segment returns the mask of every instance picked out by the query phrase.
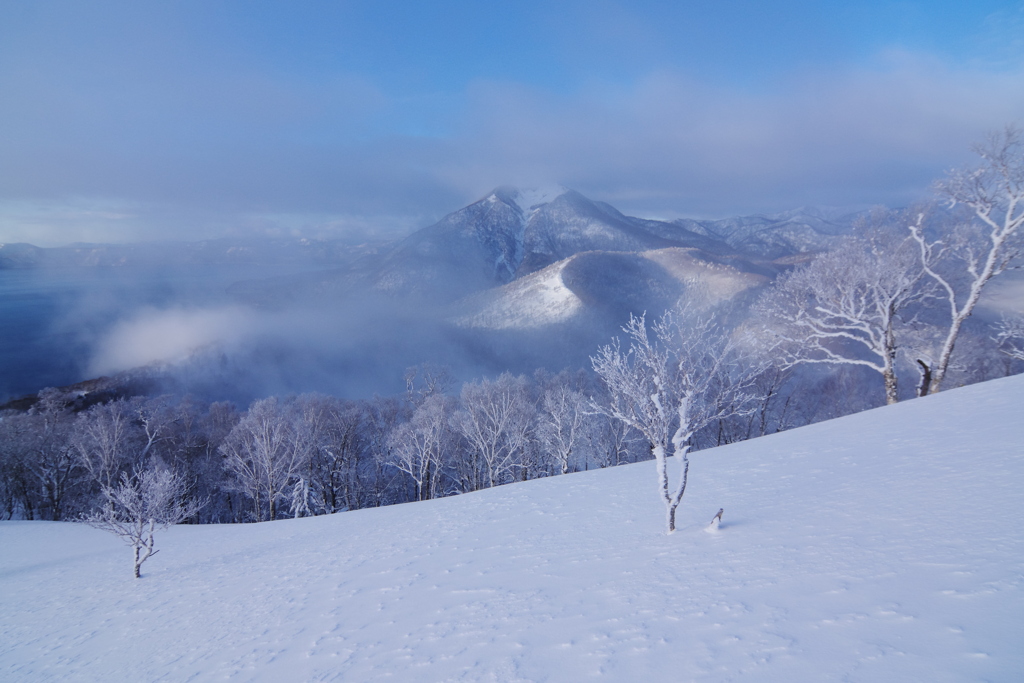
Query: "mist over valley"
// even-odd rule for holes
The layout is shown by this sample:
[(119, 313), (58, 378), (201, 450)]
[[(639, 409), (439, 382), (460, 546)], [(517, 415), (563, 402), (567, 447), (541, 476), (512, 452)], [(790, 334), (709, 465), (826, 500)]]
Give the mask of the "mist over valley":
[(279, 238), (129, 245), (82, 245), (44, 249), (22, 244), (0, 245), (0, 310), (7, 327), (0, 356), (0, 396), (7, 399), (92, 378), (143, 369), (165, 378), (167, 390), (247, 403), (264, 395), (318, 391), (354, 398), (402, 391), (405, 368), (422, 363), (448, 366), (459, 378), (585, 366), (596, 347), (618, 333), (631, 313), (656, 315), (683, 298), (700, 299), (707, 305), (748, 301), (779, 273), (852, 231), (864, 212), (812, 209), (715, 221), (653, 221), (625, 216), (610, 206), (568, 190), (531, 191), (505, 187), (398, 241), (373, 243)]

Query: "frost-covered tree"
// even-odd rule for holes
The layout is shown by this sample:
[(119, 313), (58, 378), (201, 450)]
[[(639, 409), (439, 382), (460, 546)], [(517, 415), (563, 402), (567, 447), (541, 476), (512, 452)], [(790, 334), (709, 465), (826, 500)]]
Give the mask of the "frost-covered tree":
[(202, 412), (195, 429), (199, 431), (195, 441), (189, 442), (196, 447), (195, 456), (190, 462), (190, 480), (197, 496), (208, 501), (202, 512), (207, 522), (242, 522), (245, 518), (245, 506), (227, 467), (220, 447), (242, 416), (232, 402), (213, 402)]
[(841, 246), (782, 277), (763, 296), (756, 307), (774, 356), (783, 369), (803, 363), (862, 366), (878, 372), (882, 376), (886, 403), (898, 402), (896, 365), (898, 346), (897, 331), (901, 314), (907, 307), (928, 295), (928, 288), (920, 286), (924, 272), (912, 240), (892, 240), (882, 232), (865, 238), (848, 238)]
[(83, 466), (99, 485), (108, 489), (119, 479), (120, 473), (147, 459), (157, 445), (168, 438), (175, 419), (175, 414), (166, 397), (147, 399), (140, 396), (127, 399), (120, 399), (98, 404), (78, 414), (72, 439), (77, 454)]
[[(741, 414), (753, 409), (753, 379), (759, 372), (752, 361), (744, 357), (712, 315), (701, 316), (685, 307), (665, 314), (649, 331), (644, 317), (632, 316), (624, 329), (630, 343), (628, 350), (623, 350), (618, 340), (601, 348), (591, 359), (594, 370), (607, 387), (609, 399), (608, 404), (594, 404), (596, 409), (624, 423), (644, 436), (655, 459), (659, 494), (666, 506), (667, 528), (670, 533), (675, 530), (676, 511), (685, 493), (688, 478), (689, 456), (695, 434), (714, 421), (730, 415)], [(680, 476), (674, 488), (670, 486), (667, 462), (673, 456), (680, 463)]]
[(596, 465), (601, 468), (636, 462), (646, 456), (649, 450), (643, 447), (642, 438), (637, 431), (621, 421), (599, 412), (590, 415), (591, 424), (586, 433), (589, 449), (594, 456)]
[(535, 410), (528, 393), (526, 379), (506, 372), (494, 380), (485, 379), (464, 384), (461, 394), (462, 408), (453, 416), (453, 424), (469, 444), (469, 461), (463, 471), (463, 486), (465, 490), (475, 490), (486, 486), (490, 487), (507, 482), (522, 468)]
[(246, 414), (231, 431), (220, 447), (228, 469), (234, 476), (241, 490), (253, 500), (255, 521), (274, 520), (278, 517), (279, 505), (291, 493), (295, 477), (301, 470), (303, 453), (297, 446), (292, 422), (275, 397), (255, 401)]
[(953, 172), (937, 185), (937, 190), (950, 208), (963, 207), (969, 212), (971, 220), (959, 223), (936, 240), (926, 236), (925, 216), (921, 213), (910, 226), (911, 236), (918, 245), (925, 272), (939, 287), (948, 305), (949, 323), (937, 357), (933, 362), (920, 361), (928, 378), (927, 393), (938, 392), (947, 373), (955, 346), (964, 324), (973, 312), (987, 283), (1002, 273), (1020, 253), (1024, 219), (1024, 142), (1018, 129), (1008, 126), (1003, 132), (992, 135), (974, 150), (983, 159), (978, 166)]
[(409, 421), (398, 425), (390, 435), (390, 464), (410, 478), (415, 488), (415, 501), (427, 500), (437, 495), (441, 471), (447, 455), (453, 450), (455, 436), (450, 425), (449, 417), (454, 411), (454, 400), (440, 393), (434, 393), (427, 396), (416, 409)]
[(39, 494), (39, 512), (41, 517), (57, 521), (74, 515), (76, 485), (81, 478), (82, 468), (73, 448), (71, 436), (73, 424), (65, 396), (59, 389), (43, 389), (39, 394), (40, 399), (27, 416), (28, 427), (23, 435), (25, 451), (24, 463)]
[[(305, 394), (296, 398), (293, 407), (293, 421), (299, 449), (306, 453), (299, 458), (306, 466), (306, 470), (301, 472), (294, 491), (308, 494), (307, 506), (313, 514), (331, 514), (346, 509), (357, 507), (359, 480), (358, 474), (359, 452), (361, 441), (360, 432), (364, 428), (362, 411), (356, 403), (320, 394)], [(294, 507), (301, 501), (293, 494), (291, 503)]]
[(32, 420), (28, 416), (12, 411), (0, 412), (0, 519), (9, 519), (17, 517), (28, 520), (34, 520), (39, 513), (40, 504), (39, 491), (32, 472), (28, 465), (28, 460), (31, 456), (31, 444), (34, 439)]
[(102, 491), (105, 501), (102, 508), (83, 518), (86, 523), (96, 528), (113, 533), (133, 548), (135, 578), (141, 578), (141, 566), (150, 557), (158, 552), (155, 548), (155, 535), (156, 531), (181, 522), (197, 513), (203, 503), (194, 500), (186, 502), (184, 481), (165, 467), (152, 463), (146, 468), (132, 473), (122, 472), (119, 481), (111, 486), (103, 486)]
[(589, 401), (583, 393), (574, 389), (565, 382), (559, 382), (553, 387), (545, 390), (537, 416), (536, 433), (545, 453), (557, 469), (557, 473), (565, 474), (573, 470), (573, 459), (582, 444), (586, 442), (586, 431), (590, 428), (588, 411)]
[[(364, 405), (362, 434), (371, 462), (375, 469), (372, 474), (373, 504), (379, 506), (396, 502), (396, 494), (398, 490), (395, 485), (402, 475), (389, 465), (392, 459), (390, 433), (400, 424), (411, 417), (408, 403), (395, 397), (382, 397), (376, 396)], [(399, 496), (398, 501), (403, 503), (406, 499)]]
[(428, 363), (421, 363), (420, 365), (407, 368), (404, 377), (407, 389), (406, 396), (408, 401), (415, 406), (420, 406), (427, 397), (438, 394), (447, 394), (455, 386), (455, 379), (447, 366), (439, 366)]
[(167, 396), (148, 399), (137, 397), (128, 402), (133, 412), (134, 420), (142, 434), (142, 445), (138, 458), (140, 462), (144, 461), (158, 444), (168, 439), (177, 416)]
[(1000, 351), (1013, 360), (1024, 361), (1024, 318), (1018, 317), (1004, 317), (997, 325), (997, 332), (994, 339), (999, 345)]
[(133, 465), (140, 449), (139, 431), (134, 421), (134, 411), (128, 401), (122, 399), (95, 405), (78, 415), (73, 443), (80, 462), (95, 482), (104, 490), (110, 490), (119, 479), (121, 472)]

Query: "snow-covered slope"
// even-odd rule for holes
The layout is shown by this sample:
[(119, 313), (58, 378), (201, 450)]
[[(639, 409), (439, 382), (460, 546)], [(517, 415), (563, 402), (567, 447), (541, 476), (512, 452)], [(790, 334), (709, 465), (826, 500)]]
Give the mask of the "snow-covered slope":
[(453, 323), (463, 327), (497, 330), (510, 329), (532, 329), (567, 322), (584, 309), (583, 301), (564, 283), (563, 272), (571, 259), (566, 259), (501, 287), (491, 289), (470, 297), (459, 306), (463, 312), (454, 316)]
[(699, 247), (716, 253), (731, 251), (725, 243), (692, 233), (684, 228), (667, 223), (643, 220), (625, 216), (606, 203), (593, 201), (574, 191), (567, 191), (548, 202), (534, 208), (526, 218), (523, 237), (523, 259), (517, 270), (517, 277), (531, 273), (554, 262), (585, 251), (612, 251), (633, 252), (670, 247)]
[[(648, 312), (653, 318), (679, 298), (696, 296), (716, 304), (769, 281), (766, 276), (742, 271), (727, 264), (712, 262), (699, 257), (698, 250), (671, 247), (637, 253), (623, 252), (581, 252), (501, 286), (471, 296), (458, 303), (453, 322), (462, 327), (495, 330), (525, 330), (577, 321), (595, 332), (594, 338), (580, 341), (589, 348), (594, 348), (616, 332), (629, 313)], [(595, 319), (608, 319), (611, 331), (593, 325)]]
[[(206, 680), (273, 681), (691, 681), (1018, 681), (1024, 669), (1024, 421), (1024, 375), (961, 389), (694, 455), (679, 531), (665, 536), (651, 463), (552, 478), (435, 501), (314, 518), (241, 526), (177, 527), (157, 538), (162, 552), (145, 565), (143, 580), (131, 579), (130, 551), (102, 532), (70, 523), (0, 522), (0, 679), (14, 681)], [(726, 510), (718, 533), (703, 531), (719, 506)]]

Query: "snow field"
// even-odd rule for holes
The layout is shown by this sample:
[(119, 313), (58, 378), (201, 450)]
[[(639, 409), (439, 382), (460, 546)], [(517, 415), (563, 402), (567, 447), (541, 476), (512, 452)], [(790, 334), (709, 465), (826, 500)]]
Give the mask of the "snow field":
[[(691, 456), (690, 487), (679, 510), (679, 531), (667, 536), (652, 462), (519, 484), (436, 501), (274, 523), (174, 528), (156, 537), (160, 553), (144, 564), (142, 580), (132, 579), (130, 549), (97, 529), (66, 523), (0, 522), (0, 680), (151, 681), (692, 681), (1015, 681), (1024, 679), (1024, 421), (1024, 376), (997, 380)], [(703, 533), (719, 507), (726, 509), (719, 533)]]

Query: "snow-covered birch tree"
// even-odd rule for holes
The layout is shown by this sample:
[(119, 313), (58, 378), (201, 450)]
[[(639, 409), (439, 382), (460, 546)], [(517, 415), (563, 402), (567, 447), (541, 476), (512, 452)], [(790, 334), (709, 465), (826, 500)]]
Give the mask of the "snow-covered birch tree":
[(918, 245), (925, 272), (939, 287), (948, 305), (949, 323), (937, 359), (930, 363), (921, 362), (930, 380), (927, 384), (927, 394), (938, 392), (946, 375), (955, 346), (963, 325), (973, 312), (987, 283), (1005, 271), (1021, 251), (1021, 227), (1024, 223), (1024, 142), (1018, 129), (1010, 126), (974, 149), (983, 161), (976, 167), (953, 172), (935, 188), (950, 208), (965, 207), (972, 219), (958, 224), (953, 230), (936, 240), (930, 240), (926, 234), (924, 214), (919, 214), (909, 227), (911, 235)]
[(393, 500), (393, 483), (402, 476), (400, 472), (396, 473), (389, 463), (392, 457), (390, 435), (395, 428), (410, 417), (408, 403), (395, 397), (382, 397), (376, 396), (365, 405), (362, 423), (361, 434), (374, 467), (372, 495), (376, 506), (388, 504)]
[(41, 499), (41, 512), (45, 509), (53, 521), (64, 519), (73, 503), (71, 495), (81, 470), (80, 462), (71, 443), (72, 422), (69, 418), (64, 394), (58, 389), (48, 388), (39, 392), (40, 401), (29, 412), (30, 423), (28, 450), (24, 461), (33, 478)]
[[(354, 506), (355, 493), (352, 489), (358, 485), (358, 450), (360, 442), (360, 432), (363, 427), (362, 412), (357, 404), (321, 394), (306, 394), (298, 396), (292, 406), (297, 447), (302, 453), (299, 458), (302, 469), (293, 491), (309, 495), (306, 503), (315, 514), (331, 514)], [(292, 494), (292, 506), (296, 507), (298, 502)]]
[(103, 490), (110, 490), (118, 480), (122, 471), (134, 463), (139, 450), (139, 433), (134, 421), (134, 411), (127, 400), (117, 400), (104, 404), (98, 404), (79, 414), (76, 420), (76, 427), (72, 440), (79, 460), (90, 476)]
[(572, 471), (573, 457), (579, 447), (585, 440), (588, 423), (588, 401), (583, 393), (574, 389), (564, 382), (559, 382), (556, 386), (545, 390), (537, 416), (537, 435), (547, 455), (557, 467), (560, 474), (565, 474)]
[(181, 522), (195, 515), (202, 506), (202, 502), (185, 499), (186, 487), (182, 479), (165, 467), (157, 466), (151, 462), (150, 466), (132, 473), (122, 472), (119, 481), (114, 485), (101, 487), (106, 502), (103, 507), (83, 519), (88, 525), (113, 533), (133, 548), (135, 578), (141, 578), (141, 566), (149, 558), (158, 552), (155, 548), (155, 535), (156, 531)]
[(452, 436), (449, 418), (454, 409), (454, 400), (442, 394), (434, 393), (425, 397), (408, 422), (402, 423), (393, 430), (389, 438), (391, 443), (389, 464), (410, 477), (415, 487), (415, 499), (419, 501), (433, 498), (436, 494), (441, 467), (452, 444)]
[(166, 397), (160, 397), (149, 399), (138, 397), (129, 402), (133, 412), (135, 421), (143, 435), (143, 444), (138, 456), (138, 461), (141, 462), (145, 460), (157, 444), (169, 438), (169, 432), (172, 426), (175, 416)]
[[(591, 359), (594, 370), (607, 387), (609, 398), (608, 404), (594, 404), (596, 409), (638, 431), (648, 442), (656, 464), (658, 493), (666, 505), (667, 532), (675, 531), (677, 509), (685, 493), (688, 479), (689, 457), (695, 434), (710, 423), (729, 414), (740, 414), (753, 409), (753, 380), (759, 370), (747, 371), (748, 366), (725, 331), (711, 315), (700, 317), (684, 307), (665, 314), (649, 331), (644, 316), (632, 317), (623, 329), (631, 345), (624, 351), (618, 339), (601, 348)], [(674, 456), (680, 465), (679, 479), (674, 486), (670, 485), (667, 461)]]
[(781, 368), (789, 368), (802, 363), (862, 366), (879, 373), (882, 377), (886, 403), (893, 404), (899, 400), (896, 367), (900, 316), (907, 307), (927, 296), (930, 289), (921, 286), (924, 271), (911, 239), (900, 241), (881, 233), (866, 237), (849, 238), (835, 249), (782, 277), (763, 296), (755, 308), (763, 322), (766, 339)]
[(461, 394), (462, 408), (453, 417), (453, 424), (469, 444), (474, 466), (466, 473), (474, 479), (463, 484), (469, 491), (485, 486), (491, 487), (503, 483), (521, 467), (535, 409), (529, 398), (525, 378), (514, 376), (506, 372), (493, 381), (487, 379), (464, 384)]
[(276, 520), (279, 502), (290, 494), (294, 476), (300, 472), (304, 453), (297, 449), (291, 420), (279, 406), (276, 397), (254, 401), (246, 414), (231, 431), (220, 447), (228, 470), (233, 474), (242, 490), (254, 501), (255, 521)]
[(997, 332), (994, 339), (999, 345), (1000, 351), (1013, 360), (1024, 361), (1024, 318), (1018, 317), (1004, 317), (997, 325)]

